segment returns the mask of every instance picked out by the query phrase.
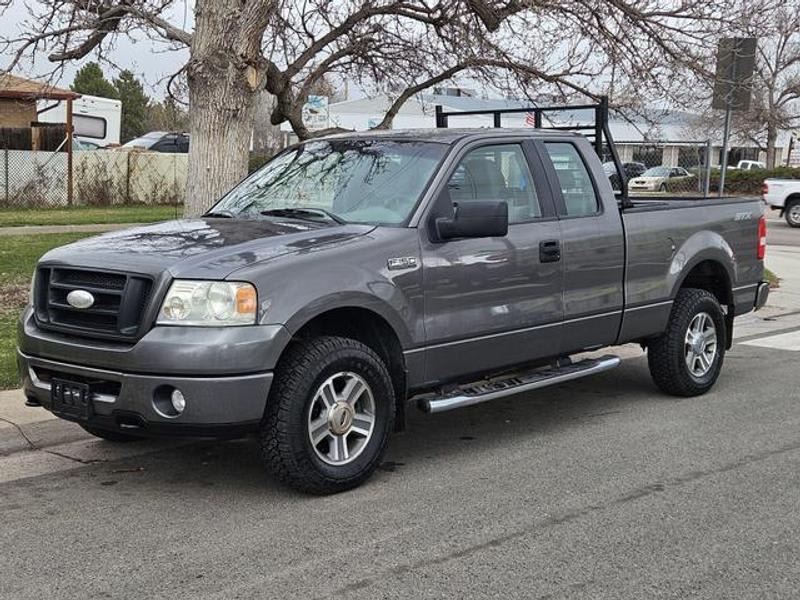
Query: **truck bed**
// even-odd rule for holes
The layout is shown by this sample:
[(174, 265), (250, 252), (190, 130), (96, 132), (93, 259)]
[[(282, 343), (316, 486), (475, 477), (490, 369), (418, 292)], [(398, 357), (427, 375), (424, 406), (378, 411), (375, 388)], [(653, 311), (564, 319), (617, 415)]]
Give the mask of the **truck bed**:
[(642, 307), (655, 307), (651, 309), (638, 309), (638, 315), (627, 320), (625, 338), (632, 339), (652, 328), (655, 332), (663, 327), (669, 315), (670, 306), (669, 299), (674, 297), (676, 288), (691, 269), (704, 260), (734, 265), (728, 276), (736, 314), (752, 310), (755, 291), (763, 276), (762, 262), (758, 259), (759, 221), (762, 214), (762, 205), (759, 198), (724, 197), (720, 198), (697, 198), (670, 197), (653, 199), (634, 198), (632, 206), (621, 211), (626, 237), (626, 262), (625, 303), (627, 310)]

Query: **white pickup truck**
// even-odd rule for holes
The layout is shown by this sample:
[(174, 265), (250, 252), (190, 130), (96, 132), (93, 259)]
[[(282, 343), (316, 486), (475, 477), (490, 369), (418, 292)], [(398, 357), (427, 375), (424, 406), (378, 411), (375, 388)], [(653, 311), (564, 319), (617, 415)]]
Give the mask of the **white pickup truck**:
[(800, 227), (800, 179), (766, 179), (762, 185), (762, 197), (764, 202), (771, 208), (781, 211), (781, 216), (785, 218), (788, 224), (792, 227)]

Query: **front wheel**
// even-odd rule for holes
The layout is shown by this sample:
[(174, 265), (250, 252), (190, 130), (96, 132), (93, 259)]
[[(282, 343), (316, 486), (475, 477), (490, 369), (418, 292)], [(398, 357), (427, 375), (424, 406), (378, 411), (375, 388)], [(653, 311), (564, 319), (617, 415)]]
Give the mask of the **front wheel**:
[(666, 331), (648, 344), (648, 363), (652, 379), (661, 390), (672, 395), (687, 397), (704, 394), (714, 386), (722, 367), (726, 348), (726, 335), (725, 316), (716, 297), (705, 290), (688, 288), (680, 290), (673, 305)]
[(788, 225), (792, 227), (800, 227), (800, 201), (796, 201), (789, 205), (785, 212), (785, 218)]
[(325, 336), (298, 343), (289, 350), (276, 371), (273, 386), (260, 430), (261, 454), (266, 469), (277, 478), (297, 490), (319, 494), (330, 494), (353, 488), (367, 479), (377, 467), (385, 450), (393, 423), (395, 411), (394, 391), (386, 366), (378, 355), (364, 344), (348, 338)]

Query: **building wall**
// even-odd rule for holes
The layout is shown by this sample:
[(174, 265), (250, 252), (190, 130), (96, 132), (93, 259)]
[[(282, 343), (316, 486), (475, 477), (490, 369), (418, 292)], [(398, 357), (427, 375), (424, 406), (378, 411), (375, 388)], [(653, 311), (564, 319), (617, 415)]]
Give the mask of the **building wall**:
[(34, 100), (30, 100), (8, 99), (0, 98), (0, 127), (21, 128), (30, 127), (31, 123), (36, 121), (36, 104)]

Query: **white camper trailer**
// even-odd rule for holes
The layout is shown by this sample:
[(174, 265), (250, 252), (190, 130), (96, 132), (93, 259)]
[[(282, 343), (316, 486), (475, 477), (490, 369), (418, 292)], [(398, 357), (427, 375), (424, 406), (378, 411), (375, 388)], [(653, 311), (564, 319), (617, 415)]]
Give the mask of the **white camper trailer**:
[[(73, 124), (75, 137), (81, 141), (101, 147), (120, 143), (122, 103), (118, 100), (88, 95), (84, 95), (73, 101)], [(39, 122), (66, 123), (66, 102), (40, 101), (37, 107)]]

